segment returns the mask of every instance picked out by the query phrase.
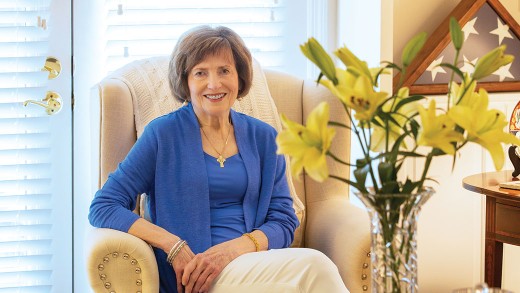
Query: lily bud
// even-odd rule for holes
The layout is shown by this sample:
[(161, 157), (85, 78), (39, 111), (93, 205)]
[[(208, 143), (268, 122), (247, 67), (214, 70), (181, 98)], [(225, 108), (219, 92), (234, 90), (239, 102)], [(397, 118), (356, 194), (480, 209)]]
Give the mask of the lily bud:
[(369, 77), (373, 76), (372, 75), (370, 71), (366, 62), (362, 61), (358, 58), (346, 47), (342, 47), (342, 48), (336, 50), (334, 53), (347, 67), (353, 67), (357, 69), (357, 71), (366, 75)]
[(319, 68), (324, 75), (336, 85), (339, 83), (336, 76), (336, 70), (333, 62), (331, 58), (318, 41), (314, 38), (310, 38), (307, 42), (299, 46), (304, 55)]
[(404, 50), (403, 48), (402, 58), (403, 66), (406, 67), (410, 65), (412, 61), (416, 56), (422, 48), (426, 41), (427, 35), (425, 32), (419, 34), (414, 37), (406, 44)]
[(481, 58), (480, 58), (475, 66), (475, 69), (472, 75), (473, 79), (477, 80), (481, 79), (490, 75), (496, 71), (501, 67), (510, 63), (514, 60), (514, 55), (509, 55), (503, 54), (506, 48), (505, 44), (496, 48), (489, 52)]
[(456, 19), (453, 17), (450, 18), (450, 23), (449, 27), (450, 31), (451, 39), (456, 50), (460, 50), (462, 47), (464, 39), (464, 36), (460, 26)]

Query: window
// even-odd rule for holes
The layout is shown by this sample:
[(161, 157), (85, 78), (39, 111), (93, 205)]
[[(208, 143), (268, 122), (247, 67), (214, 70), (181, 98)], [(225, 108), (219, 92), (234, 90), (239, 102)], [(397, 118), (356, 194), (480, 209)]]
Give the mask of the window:
[(300, 63), (305, 64), (303, 57), (296, 59), (300, 62), (290, 62), (300, 55), (298, 45), (306, 39), (306, 20), (305, 2), (285, 0), (225, 0), (221, 1), (205, 0), (183, 1), (168, 1), (152, 0), (148, 1), (132, 0), (123, 1), (117, 0), (106, 0), (106, 27), (105, 36), (106, 44), (105, 51), (106, 55), (105, 72), (109, 72), (133, 60), (140, 59), (152, 56), (170, 54), (179, 36), (188, 29), (201, 24), (222, 25), (232, 28), (242, 37), (255, 58), (261, 63), (264, 68), (268, 68), (297, 73), (302, 72), (295, 67), (301, 67)]

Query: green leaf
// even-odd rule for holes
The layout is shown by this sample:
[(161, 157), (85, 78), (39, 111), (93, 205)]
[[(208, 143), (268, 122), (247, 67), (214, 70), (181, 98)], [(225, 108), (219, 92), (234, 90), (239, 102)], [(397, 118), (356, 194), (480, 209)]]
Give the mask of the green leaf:
[(425, 99), (425, 97), (420, 95), (415, 95), (413, 96), (412, 96), (405, 98), (398, 102), (398, 103), (395, 108), (396, 113), (402, 106), (403, 106), (409, 103), (417, 101), (424, 99)]
[(392, 180), (394, 176), (393, 175), (393, 170), (394, 170), (393, 166), (391, 162), (380, 162), (378, 166), (378, 172), (380, 180), (383, 184)]
[(381, 192), (379, 193), (386, 194), (399, 193), (399, 186), (398, 182), (394, 181), (389, 181), (391, 182), (386, 182), (382, 184)]
[(442, 63), (437, 66), (444, 67), (445, 67), (451, 70), (456, 74), (463, 80), (464, 80), (464, 73), (457, 67), (452, 64), (448, 63)]
[(402, 55), (402, 59), (403, 65), (404, 67), (408, 67), (417, 55), (424, 45), (426, 41), (427, 35), (424, 31), (411, 39), (405, 46)]
[(449, 27), (451, 38), (451, 39), (456, 50), (459, 51), (462, 47), (464, 39), (464, 35), (458, 22), (454, 17), (451, 17), (450, 20)]

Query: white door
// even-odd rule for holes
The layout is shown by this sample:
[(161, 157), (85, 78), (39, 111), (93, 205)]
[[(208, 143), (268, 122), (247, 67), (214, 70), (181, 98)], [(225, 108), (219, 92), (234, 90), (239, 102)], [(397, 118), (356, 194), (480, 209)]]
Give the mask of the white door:
[[(71, 45), (71, 0), (0, 0), (0, 292), (72, 292), (72, 170)], [(47, 56), (50, 61), (58, 61), (46, 63)], [(49, 80), (50, 75), (58, 75)], [(41, 70), (46, 66), (49, 70)]]

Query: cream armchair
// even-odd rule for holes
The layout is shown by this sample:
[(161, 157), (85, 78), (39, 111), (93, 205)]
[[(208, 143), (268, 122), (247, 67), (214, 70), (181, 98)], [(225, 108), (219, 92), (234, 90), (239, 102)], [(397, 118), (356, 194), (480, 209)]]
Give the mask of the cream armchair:
[[(109, 174), (126, 155), (147, 122), (156, 116), (170, 111), (178, 106), (169, 92), (167, 81), (168, 57), (157, 57), (134, 62), (117, 71), (100, 82), (94, 94), (94, 103), (99, 103), (93, 121), (99, 124), (99, 187), (105, 182)], [(331, 179), (319, 184), (303, 174), (298, 180), (293, 180), (296, 192), (305, 206), (305, 215), (299, 233), (300, 242), (293, 245), (317, 249), (329, 256), (338, 267), (341, 275), (350, 292), (365, 292), (370, 290), (369, 252), (370, 248), (369, 222), (367, 213), (351, 204), (348, 195), (348, 186), (335, 180)], [(95, 292), (159, 292), (157, 267), (153, 251), (147, 243), (131, 235), (115, 230), (93, 228), (89, 233), (87, 248), (87, 268), (91, 286)], [(250, 95), (258, 95), (262, 82), (274, 101), (273, 107), (293, 120), (300, 122), (304, 121), (311, 110), (321, 101), (328, 101), (331, 105), (331, 120), (347, 123), (342, 107), (328, 90), (311, 81), (306, 81), (277, 71), (264, 71), (266, 76), (255, 62), (254, 82)], [(339, 129), (332, 147), (333, 152), (346, 160), (350, 153), (350, 132)], [(349, 174), (349, 168), (329, 160), (331, 174)], [(263, 110), (248, 104), (242, 107), (253, 111)], [(152, 99), (147, 102), (141, 96), (148, 96)]]

